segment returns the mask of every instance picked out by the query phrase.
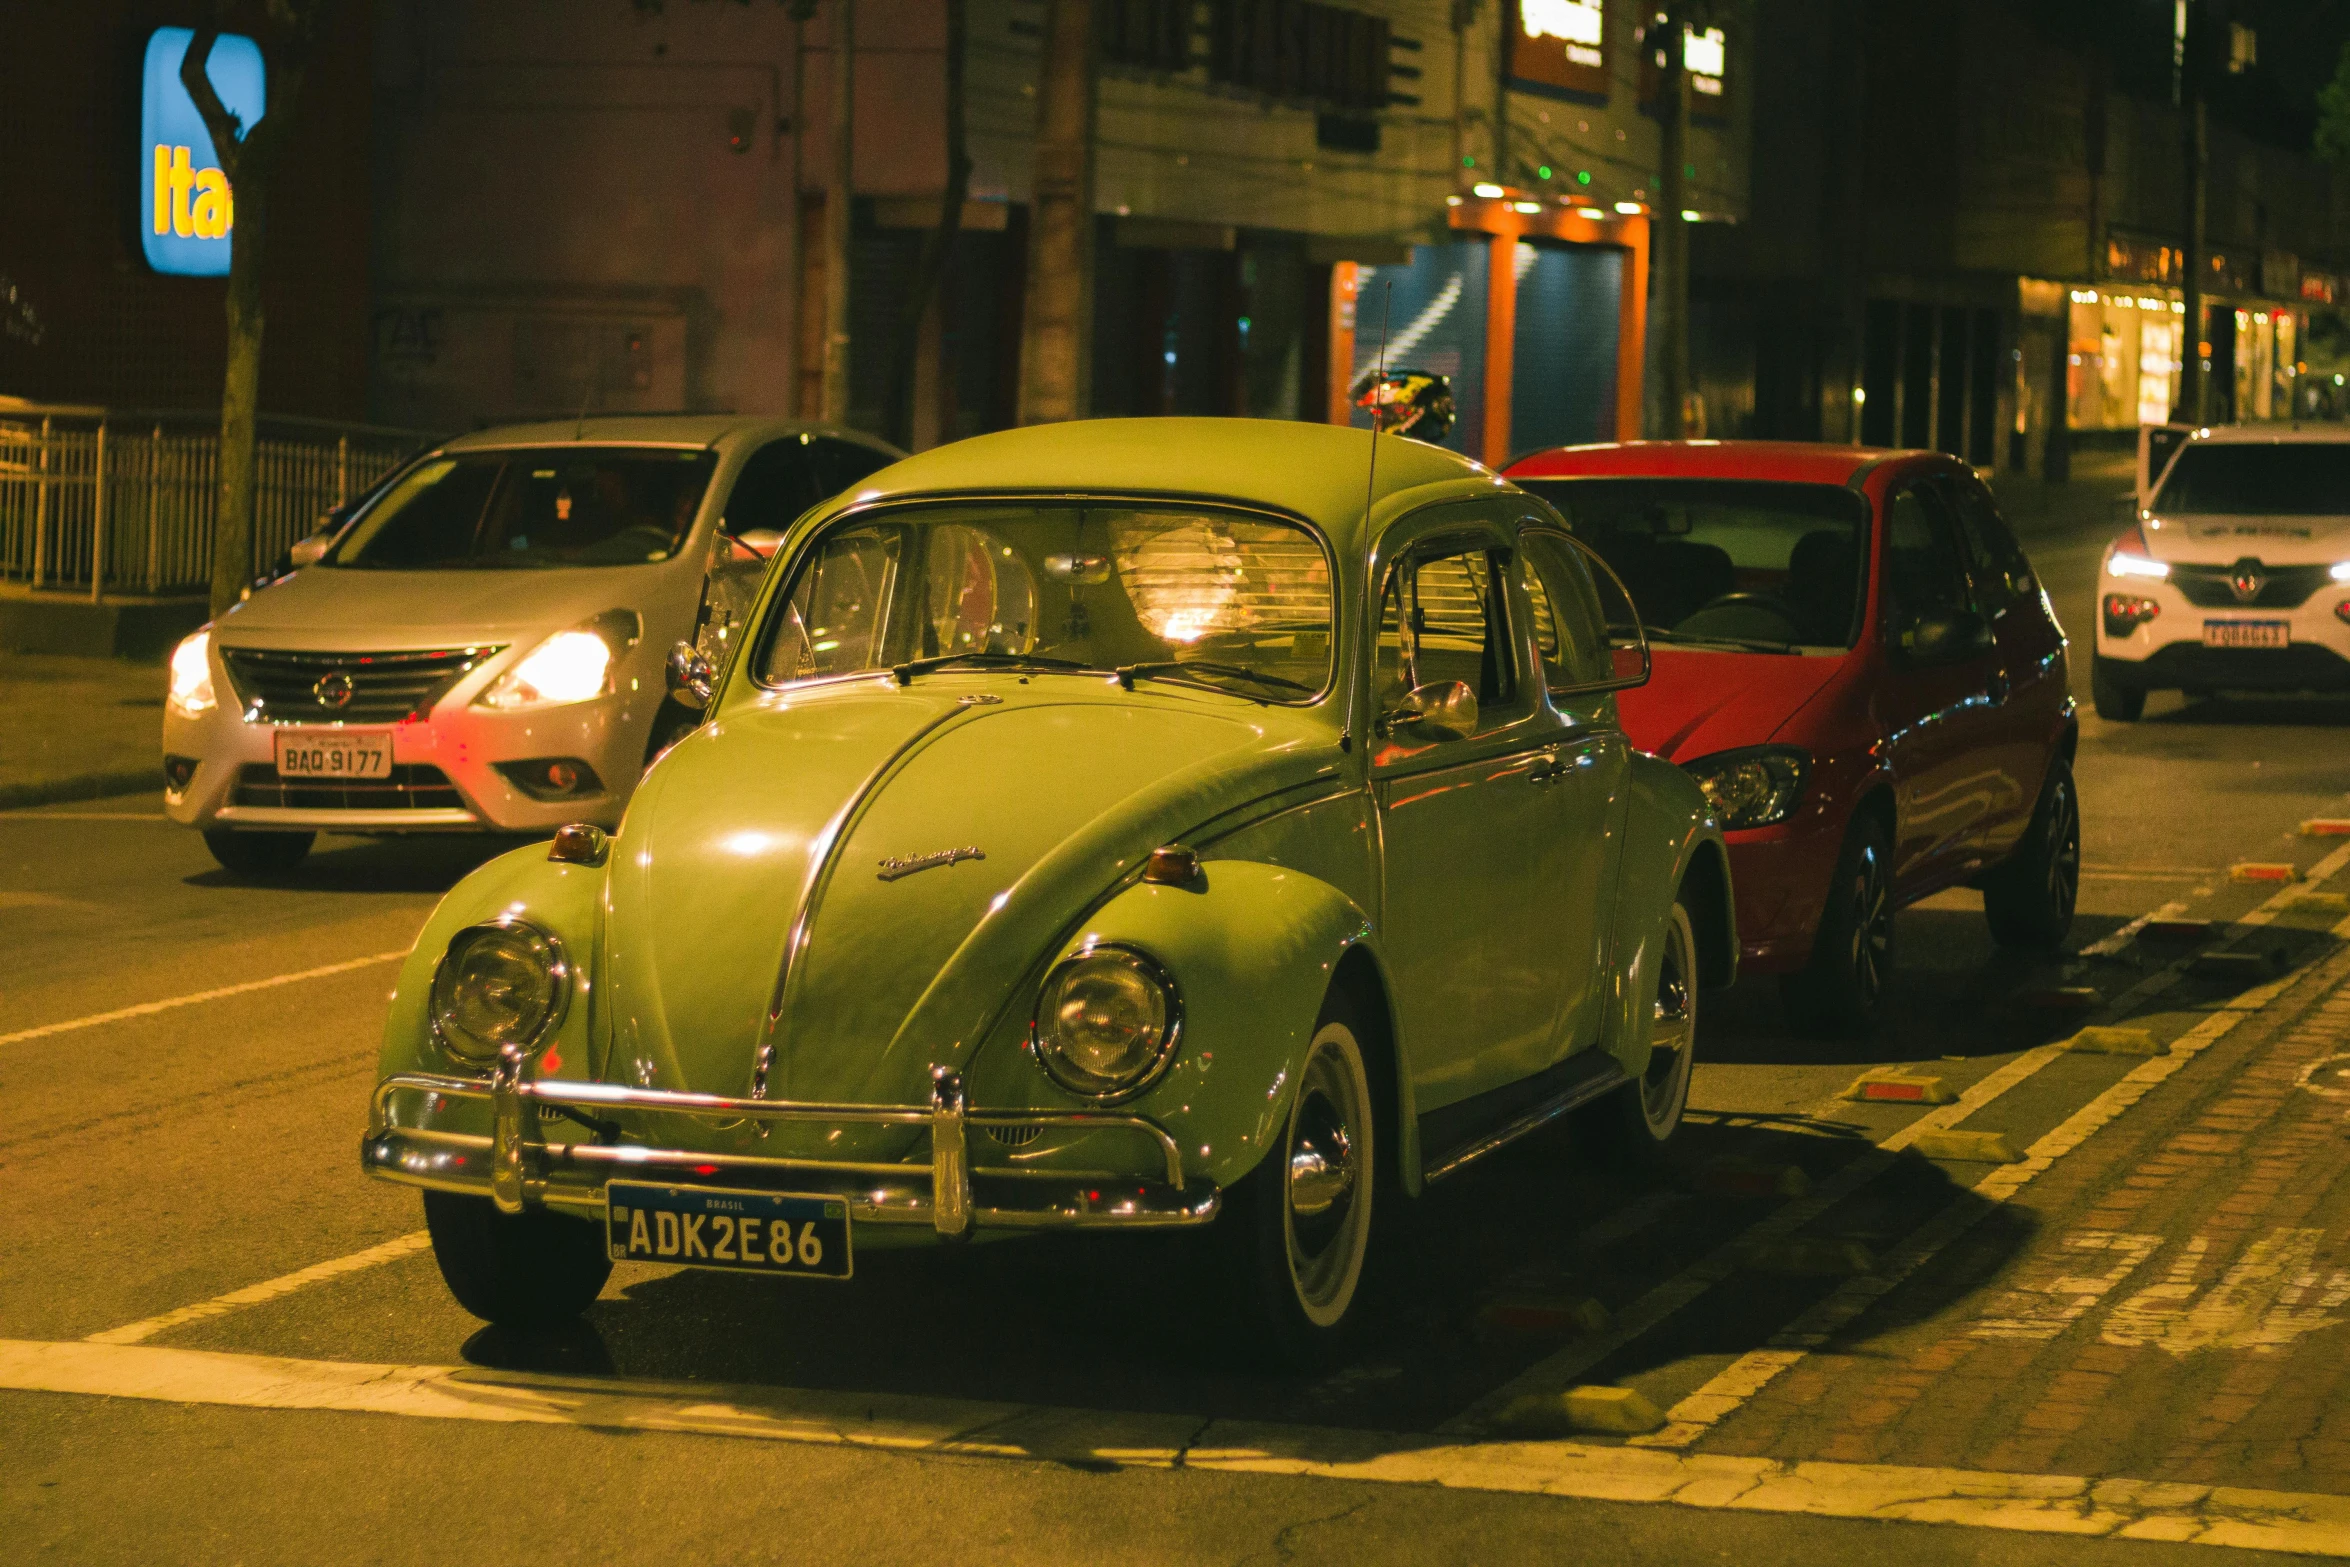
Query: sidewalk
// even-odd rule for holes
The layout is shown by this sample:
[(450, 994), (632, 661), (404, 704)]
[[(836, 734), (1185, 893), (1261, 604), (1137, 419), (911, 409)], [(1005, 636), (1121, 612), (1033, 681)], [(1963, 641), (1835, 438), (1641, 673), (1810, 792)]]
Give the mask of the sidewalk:
[(0, 652), (0, 810), (161, 788), (160, 740), (166, 677), (163, 663), (62, 655)]

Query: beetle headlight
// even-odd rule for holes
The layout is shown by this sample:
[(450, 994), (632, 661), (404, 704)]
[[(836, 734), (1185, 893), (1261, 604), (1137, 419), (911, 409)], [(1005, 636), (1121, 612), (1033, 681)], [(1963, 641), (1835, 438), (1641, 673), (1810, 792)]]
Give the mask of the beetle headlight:
[(1161, 1072), (1172, 1055), (1181, 1023), (1180, 997), (1166, 971), (1145, 953), (1126, 947), (1099, 944), (1061, 962), (1045, 978), (1032, 1027), (1031, 1043), (1039, 1062), (1055, 1082), (1074, 1093), (1097, 1100), (1123, 1099), (1140, 1091)]
[(1791, 815), (1802, 799), (1810, 758), (1806, 752), (1791, 748), (1758, 748), (1713, 755), (1683, 764), (1706, 797), (1725, 831), (1778, 823)]
[(505, 920), (465, 928), (453, 937), (435, 974), (430, 997), (433, 1029), (449, 1053), (476, 1066), (495, 1060), (507, 1044), (533, 1049), (559, 1020), (569, 999), (571, 976), (561, 945), (551, 934), (521, 921)]

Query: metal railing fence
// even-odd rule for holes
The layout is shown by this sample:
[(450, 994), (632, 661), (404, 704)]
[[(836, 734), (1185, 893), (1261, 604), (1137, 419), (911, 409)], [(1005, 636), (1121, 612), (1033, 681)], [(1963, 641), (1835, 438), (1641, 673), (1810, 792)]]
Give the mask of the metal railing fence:
[[(153, 595), (203, 591), (209, 586), (218, 495), (218, 415), (33, 404), (0, 397), (0, 581), (84, 594), (96, 602), (108, 593)], [(265, 417), (258, 446), (254, 570), (262, 569), (315, 527), (320, 514), (355, 497), (434, 437), (422, 431)]]

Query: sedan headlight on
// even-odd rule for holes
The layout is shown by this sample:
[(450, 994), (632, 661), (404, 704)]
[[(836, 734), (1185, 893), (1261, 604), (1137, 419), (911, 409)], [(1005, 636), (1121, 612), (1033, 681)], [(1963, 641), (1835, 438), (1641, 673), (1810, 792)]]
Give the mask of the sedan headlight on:
[(522, 921), (503, 920), (466, 928), (453, 937), (434, 977), (431, 994), (432, 1027), (446, 1049), (465, 1063), (480, 1065), (494, 1061), (507, 1044), (533, 1049), (558, 1022), (569, 1000), (571, 976), (562, 948), (552, 935)]
[(209, 667), (210, 632), (208, 628), (197, 631), (180, 642), (172, 654), (169, 671), (169, 706), (183, 716), (198, 716), (216, 706), (216, 694)]
[(1725, 830), (1765, 826), (1788, 818), (1801, 801), (1810, 760), (1808, 753), (1792, 748), (1757, 748), (1720, 753), (1683, 764), (1697, 784)]
[(1132, 948), (1099, 944), (1057, 964), (1044, 981), (1031, 1031), (1031, 1046), (1047, 1074), (1068, 1091), (1099, 1101), (1122, 1099), (1139, 1092), (1160, 1074), (1173, 1053), (1181, 1023), (1180, 999), (1170, 977), (1155, 960)]
[(583, 702), (607, 693), (614, 653), (603, 637), (591, 630), (573, 629), (551, 635), (509, 669), (477, 699), (479, 705), (509, 710)]

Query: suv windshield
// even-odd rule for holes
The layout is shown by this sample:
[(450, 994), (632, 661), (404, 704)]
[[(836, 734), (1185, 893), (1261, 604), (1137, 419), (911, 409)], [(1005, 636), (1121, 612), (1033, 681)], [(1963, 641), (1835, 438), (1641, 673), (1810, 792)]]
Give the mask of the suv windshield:
[[(1707, 479), (1619, 478), (1529, 479), (1514, 481), (1555, 506), (1571, 528), (1621, 579), (1643, 624), (1662, 640), (1848, 649), (1856, 640), (1867, 556), (1867, 502), (1844, 486)], [(1602, 584), (1603, 597), (1614, 600), (1612, 587)]]
[(775, 600), (758, 644), (756, 674), (770, 686), (938, 660), (1082, 668), (1213, 684), (1271, 700), (1294, 701), (1323, 689), (1331, 661), (1333, 598), (1329, 561), (1317, 538), (1300, 526), (1188, 505), (999, 503), (899, 511), (841, 520), (801, 553), (788, 591)]
[(700, 449), (569, 446), (555, 448), (452, 453), (427, 459), (413, 467), (359, 517), (325, 563), (342, 567), (396, 570), (533, 568), (634, 565), (666, 560), (681, 546), (715, 467), (715, 453)]
[(2195, 443), (2179, 453), (2150, 509), (2167, 514), (2254, 515), (2271, 514), (2350, 515), (2350, 442)]

